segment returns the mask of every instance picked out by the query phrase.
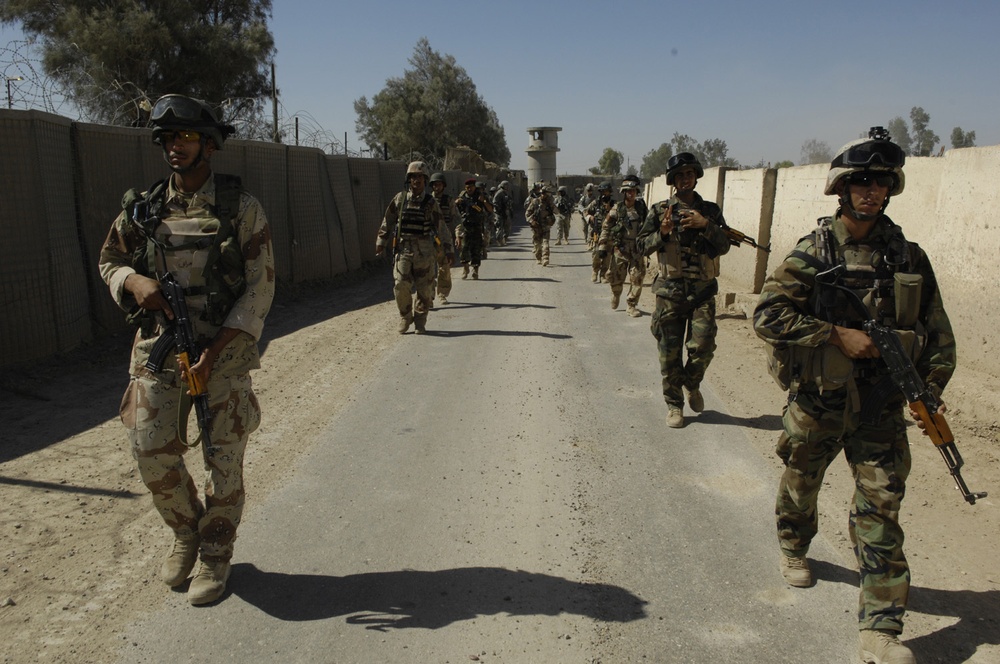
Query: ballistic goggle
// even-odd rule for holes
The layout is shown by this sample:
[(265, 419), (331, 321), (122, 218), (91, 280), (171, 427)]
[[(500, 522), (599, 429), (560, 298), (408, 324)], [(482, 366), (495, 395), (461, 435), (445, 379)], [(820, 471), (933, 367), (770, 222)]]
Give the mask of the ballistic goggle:
[(191, 125), (207, 123), (212, 126), (216, 126), (220, 123), (207, 106), (203, 103), (182, 95), (171, 94), (161, 97), (154, 105), (151, 112), (150, 119), (154, 124), (163, 125), (177, 123)]
[(681, 166), (694, 165), (700, 166), (696, 156), (689, 152), (682, 152), (669, 158), (667, 166), (668, 166), (668, 170), (673, 170)]
[(887, 140), (871, 140), (851, 147), (833, 160), (831, 167), (866, 167), (874, 165), (880, 165), (887, 168), (899, 168), (904, 166), (905, 154), (898, 145)]

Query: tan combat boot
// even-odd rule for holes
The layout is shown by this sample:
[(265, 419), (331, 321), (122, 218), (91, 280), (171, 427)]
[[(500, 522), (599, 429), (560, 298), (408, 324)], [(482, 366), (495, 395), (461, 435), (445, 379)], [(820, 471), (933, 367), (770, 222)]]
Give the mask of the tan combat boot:
[(216, 601), (224, 594), (227, 581), (230, 575), (231, 569), (229, 562), (201, 560), (189, 587), (187, 595), (189, 602), (193, 605), (207, 604)]
[(414, 323), (415, 327), (415, 334), (426, 334), (426, 319), (415, 319)]
[(627, 311), (628, 315), (631, 317), (641, 317), (641, 312), (637, 308), (637, 307), (633, 305), (629, 305)]
[(411, 323), (410, 319), (406, 317), (401, 317), (399, 323), (398, 330), (399, 334), (405, 334), (409, 327)]
[(440, 299), (440, 304), (443, 305), (447, 305), (450, 303), (445, 295), (441, 295), (439, 299)]
[(699, 388), (696, 389), (690, 390), (688, 394), (688, 403), (692, 410), (697, 413), (701, 413), (704, 409), (704, 400)]
[(464, 280), (468, 278), (469, 274), (469, 264), (468, 266), (467, 264), (463, 266), (462, 279)]
[(614, 293), (613, 291), (611, 299), (611, 309), (617, 310), (620, 303), (620, 293)]
[(477, 280), (479, 279), (479, 266), (473, 266), (472, 271), (472, 279)]
[(598, 279), (598, 271), (594, 269), (592, 277), (592, 281), (593, 283), (597, 283)]
[(911, 650), (900, 642), (896, 633), (885, 630), (861, 630), (860, 635), (860, 654), (862, 661), (866, 664), (916, 664), (916, 660)]
[(160, 572), (161, 580), (170, 587), (176, 587), (185, 581), (190, 574), (198, 557), (200, 539), (197, 535), (191, 538), (185, 538), (175, 537), (171, 551), (163, 561)]
[(812, 586), (812, 577), (808, 562), (805, 556), (788, 556), (781, 552), (780, 559), (780, 563), (781, 571), (787, 583), (792, 586), (803, 588)]
[(671, 428), (682, 428), (684, 425), (683, 411), (681, 407), (675, 406), (669, 406), (666, 421), (667, 426)]

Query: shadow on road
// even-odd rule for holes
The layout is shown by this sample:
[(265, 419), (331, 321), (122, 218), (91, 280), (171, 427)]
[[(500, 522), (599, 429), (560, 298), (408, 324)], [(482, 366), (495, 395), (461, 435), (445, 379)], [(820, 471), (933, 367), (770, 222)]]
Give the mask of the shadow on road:
[(427, 336), (437, 336), (450, 338), (454, 338), (470, 336), (487, 336), (510, 337), (539, 337), (551, 339), (564, 340), (574, 338), (570, 335), (536, 332), (509, 330), (466, 330), (456, 331), (434, 330), (427, 330)]
[(551, 305), (530, 304), (522, 303), (483, 303), (465, 302), (450, 300), (448, 305), (439, 305), (434, 308), (434, 311), (449, 311), (453, 309), (478, 308), (487, 308), (495, 310), (508, 309), (523, 309), (528, 308), (535, 309), (552, 310), (558, 308)]
[(348, 575), (343, 577), (267, 572), (247, 563), (235, 564), (230, 588), (233, 594), (275, 618), (288, 621), (310, 621), (345, 616), (348, 623), (379, 631), (408, 628), (435, 629), (483, 615), (544, 615), (575, 614), (606, 622), (627, 622), (645, 618), (645, 602), (627, 590), (612, 585), (576, 582), (545, 574), (491, 567), (477, 567), (431, 571), (409, 570)]
[[(970, 659), (981, 645), (1000, 645), (1000, 591), (946, 590), (912, 586), (907, 611), (911, 613), (918, 613), (956, 618), (957, 622), (937, 631), (907, 639), (904, 631), (903, 641), (917, 656), (921, 661), (964, 662)], [(814, 576), (818, 580), (859, 586), (859, 575), (857, 571), (822, 561), (809, 560)]]
[(751, 417), (738, 417), (712, 410), (705, 410), (701, 414), (691, 418), (690, 422), (715, 425), (727, 425), (745, 427), (766, 431), (782, 431), (783, 427), (781, 416), (768, 414)]

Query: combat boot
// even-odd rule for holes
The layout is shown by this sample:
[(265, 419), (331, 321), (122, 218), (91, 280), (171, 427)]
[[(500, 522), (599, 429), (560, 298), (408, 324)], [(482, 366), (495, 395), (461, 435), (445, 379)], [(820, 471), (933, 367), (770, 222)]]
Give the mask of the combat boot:
[(440, 298), (440, 304), (443, 305), (448, 305), (449, 301), (445, 295), (441, 295)]
[(594, 269), (592, 277), (592, 282), (597, 284), (598, 280), (598, 271)]
[(473, 266), (472, 271), (472, 279), (477, 280), (479, 279), (479, 266)]
[(543, 267), (547, 267), (549, 264), (549, 259), (548, 257), (544, 257), (542, 260), (542, 263), (541, 263)]
[(629, 305), (627, 311), (628, 315), (631, 317), (641, 317), (641, 312), (633, 305)]
[(885, 630), (861, 630), (860, 635), (860, 654), (862, 662), (866, 664), (916, 664), (916, 660), (911, 650), (900, 642), (896, 633)]
[(704, 409), (704, 400), (703, 396), (698, 388), (688, 391), (688, 404), (693, 411), (700, 414)]
[(407, 317), (401, 317), (399, 323), (398, 330), (399, 334), (405, 334), (409, 328), (412, 320)]
[(224, 594), (227, 581), (230, 575), (231, 567), (229, 562), (219, 561), (209, 561), (201, 560), (189, 587), (187, 595), (189, 602), (193, 605), (207, 604), (216, 601)]
[(611, 299), (611, 309), (617, 310), (620, 303), (620, 293), (614, 293), (613, 291)]
[(175, 537), (171, 551), (163, 561), (160, 572), (161, 580), (170, 587), (176, 587), (185, 581), (190, 574), (198, 557), (200, 538), (196, 535), (189, 538)]
[(426, 334), (426, 319), (415, 319), (414, 323), (415, 327), (415, 334)]
[(682, 428), (684, 425), (683, 408), (676, 406), (669, 406), (666, 421), (667, 426), (671, 428)]
[(812, 586), (812, 577), (810, 568), (807, 560), (805, 556), (791, 556), (781, 553), (780, 558), (780, 563), (781, 571), (787, 583), (792, 586), (803, 588)]
[(469, 274), (469, 266), (464, 264), (463, 268), (462, 277), (460, 277), (464, 280), (468, 278)]

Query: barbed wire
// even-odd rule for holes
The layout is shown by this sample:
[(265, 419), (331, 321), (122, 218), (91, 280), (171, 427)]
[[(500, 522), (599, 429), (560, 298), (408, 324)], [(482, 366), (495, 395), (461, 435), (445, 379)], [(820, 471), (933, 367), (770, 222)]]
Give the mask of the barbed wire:
[[(87, 104), (74, 103), (56, 76), (46, 75), (35, 41), (30, 40), (14, 40), (0, 47), (0, 68), (4, 73), (10, 96), (3, 103), (14, 109), (45, 111), (79, 121), (109, 124), (116, 126), (145, 126), (153, 103), (146, 91), (129, 82), (115, 81), (113, 90), (99, 87), (90, 73), (74, 70), (72, 74), (77, 89), (87, 90)], [(379, 156), (378, 152), (361, 146), (346, 150), (343, 138), (333, 131), (324, 128), (312, 114), (303, 110), (289, 112), (279, 97), (277, 126), (279, 143), (318, 148), (329, 154), (357, 157)], [(250, 140), (273, 141), (275, 125), (273, 116), (263, 109), (270, 109), (270, 103), (256, 98), (230, 98), (222, 102), (223, 115), (237, 130), (235, 137)], [(111, 106), (108, 100), (113, 98), (118, 105), (111, 111), (103, 110)], [(127, 101), (116, 102), (124, 96)]]

